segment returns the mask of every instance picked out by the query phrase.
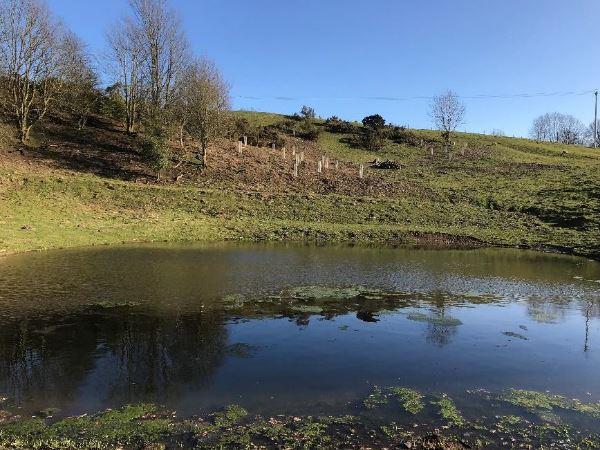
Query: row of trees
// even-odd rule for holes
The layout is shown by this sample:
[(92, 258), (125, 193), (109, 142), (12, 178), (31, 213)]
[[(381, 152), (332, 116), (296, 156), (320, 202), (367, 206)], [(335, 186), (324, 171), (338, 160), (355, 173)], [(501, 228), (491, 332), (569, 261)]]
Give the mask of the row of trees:
[[(84, 127), (90, 112), (101, 110), (122, 119), (127, 134), (142, 133), (149, 158), (159, 170), (170, 161), (167, 141), (177, 134), (182, 147), (186, 133), (199, 145), (199, 156), (206, 165), (207, 149), (211, 141), (224, 133), (225, 115), (229, 109), (229, 87), (214, 64), (209, 61), (194, 56), (176, 13), (168, 7), (166, 0), (130, 0), (130, 13), (117, 22), (107, 34), (108, 52), (92, 57), (81, 40), (54, 18), (43, 0), (0, 0), (0, 85), (3, 111), (15, 120), (21, 141), (25, 143), (29, 140), (31, 128), (51, 112), (69, 112), (75, 119), (78, 128)], [(99, 75), (94, 68), (93, 60), (101, 61), (105, 77), (113, 82), (105, 91), (98, 87)]]
[(578, 119), (572, 116), (555, 112), (542, 115), (536, 118), (533, 123), (530, 132), (531, 138), (537, 141), (544, 141), (561, 143), (566, 144), (583, 144), (589, 140), (593, 143), (593, 124), (588, 128)]

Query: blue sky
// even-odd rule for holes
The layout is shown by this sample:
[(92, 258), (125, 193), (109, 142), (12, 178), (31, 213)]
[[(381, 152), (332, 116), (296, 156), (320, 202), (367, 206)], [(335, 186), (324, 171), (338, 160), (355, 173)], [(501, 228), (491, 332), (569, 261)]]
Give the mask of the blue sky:
[[(588, 91), (600, 87), (600, 0), (304, 0), (295, 2), (276, 0), (171, 0), (171, 4), (179, 13), (194, 50), (216, 62), (231, 85), (234, 108), (289, 113), (298, 111), (303, 104), (313, 106), (319, 116), (337, 115), (343, 118), (357, 120), (369, 114), (380, 113), (390, 122), (418, 128), (431, 128), (428, 112), (429, 100), (413, 97), (430, 97), (450, 88), (462, 96), (467, 108), (465, 129), (478, 132), (500, 129), (509, 135), (526, 135), (535, 116), (552, 111), (572, 114), (588, 125), (593, 119), (593, 94), (519, 98), (466, 98), (481, 95), (501, 95)], [(126, 0), (83, 1), (79, 0), (47, 0), (51, 9), (96, 52), (103, 51), (106, 31), (129, 8)]]

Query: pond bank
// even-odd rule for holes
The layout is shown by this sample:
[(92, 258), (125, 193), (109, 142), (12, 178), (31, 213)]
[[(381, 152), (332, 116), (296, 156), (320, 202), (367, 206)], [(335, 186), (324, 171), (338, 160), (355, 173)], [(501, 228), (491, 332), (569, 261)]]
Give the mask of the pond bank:
[[(151, 404), (138, 404), (88, 415), (53, 420), (51, 410), (41, 412), (39, 416), (24, 418), (0, 410), (0, 447), (8, 449), (87, 449), (108, 448), (156, 450), (170, 448), (258, 448), (278, 449), (394, 448), (451, 450), (469, 448), (532, 448), (558, 445), (562, 448), (595, 449), (600, 445), (600, 435), (578, 430), (570, 425), (562, 423), (556, 414), (562, 409), (593, 417), (600, 417), (600, 405), (568, 401), (562, 397), (540, 392), (511, 390), (498, 396), (482, 390), (471, 391), (471, 395), (484, 397), (489, 401), (490, 415), (466, 419), (450, 397), (444, 394), (426, 395), (408, 388), (392, 387), (383, 389), (375, 387), (374, 393), (356, 405), (356, 415), (332, 416), (282, 416), (264, 417), (251, 414), (240, 405), (230, 405), (210, 415), (181, 418), (173, 411)], [(365, 411), (388, 407), (394, 417), (385, 421), (365, 415)], [(511, 414), (499, 414), (498, 402), (521, 409)], [(429, 412), (429, 417), (423, 415), (424, 410)]]

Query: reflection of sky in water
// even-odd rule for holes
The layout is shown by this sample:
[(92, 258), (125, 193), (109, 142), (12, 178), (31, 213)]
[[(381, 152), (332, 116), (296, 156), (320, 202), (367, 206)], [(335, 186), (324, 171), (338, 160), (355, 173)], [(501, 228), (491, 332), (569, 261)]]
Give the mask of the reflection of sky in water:
[[(446, 392), (460, 399), (467, 389), (483, 388), (494, 391), (513, 387), (555, 392), (589, 401), (600, 400), (600, 285), (586, 280), (600, 279), (600, 265), (577, 258), (501, 250), (487, 250), (466, 252), (287, 246), (230, 246), (140, 248), (54, 252), (6, 258), (0, 267), (0, 302), (5, 312), (0, 330), (0, 394), (30, 411), (58, 405), (66, 412), (89, 411), (136, 401), (157, 401), (189, 415), (236, 402), (263, 414), (352, 412), (347, 403), (367, 395), (373, 385), (407, 385), (426, 392)], [(229, 293), (246, 292), (256, 297), (298, 285), (358, 285), (426, 294), (415, 305), (393, 312), (350, 308), (326, 321), (320, 314), (298, 313), (292, 317), (239, 319), (229, 318), (214, 299)], [(493, 295), (494, 301), (482, 304), (464, 299), (464, 295)]]

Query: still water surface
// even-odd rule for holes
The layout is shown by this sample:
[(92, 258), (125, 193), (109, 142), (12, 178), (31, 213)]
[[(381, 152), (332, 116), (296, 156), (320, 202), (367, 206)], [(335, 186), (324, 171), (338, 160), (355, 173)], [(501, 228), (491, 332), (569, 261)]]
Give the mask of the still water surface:
[(464, 411), (476, 414), (478, 406), (465, 392), (478, 389), (495, 392), (513, 388), (548, 391), (589, 402), (600, 401), (600, 264), (578, 258), (512, 250), (449, 251), (276, 245), (217, 244), (213, 245), (161, 245), (57, 251), (0, 258), (0, 397), (7, 398), (4, 406), (30, 414), (48, 408), (59, 408), (62, 414), (76, 414), (143, 401), (161, 403), (185, 415), (199, 414), (235, 403), (260, 414), (349, 414), (374, 386), (408, 386), (427, 393), (448, 393)]

